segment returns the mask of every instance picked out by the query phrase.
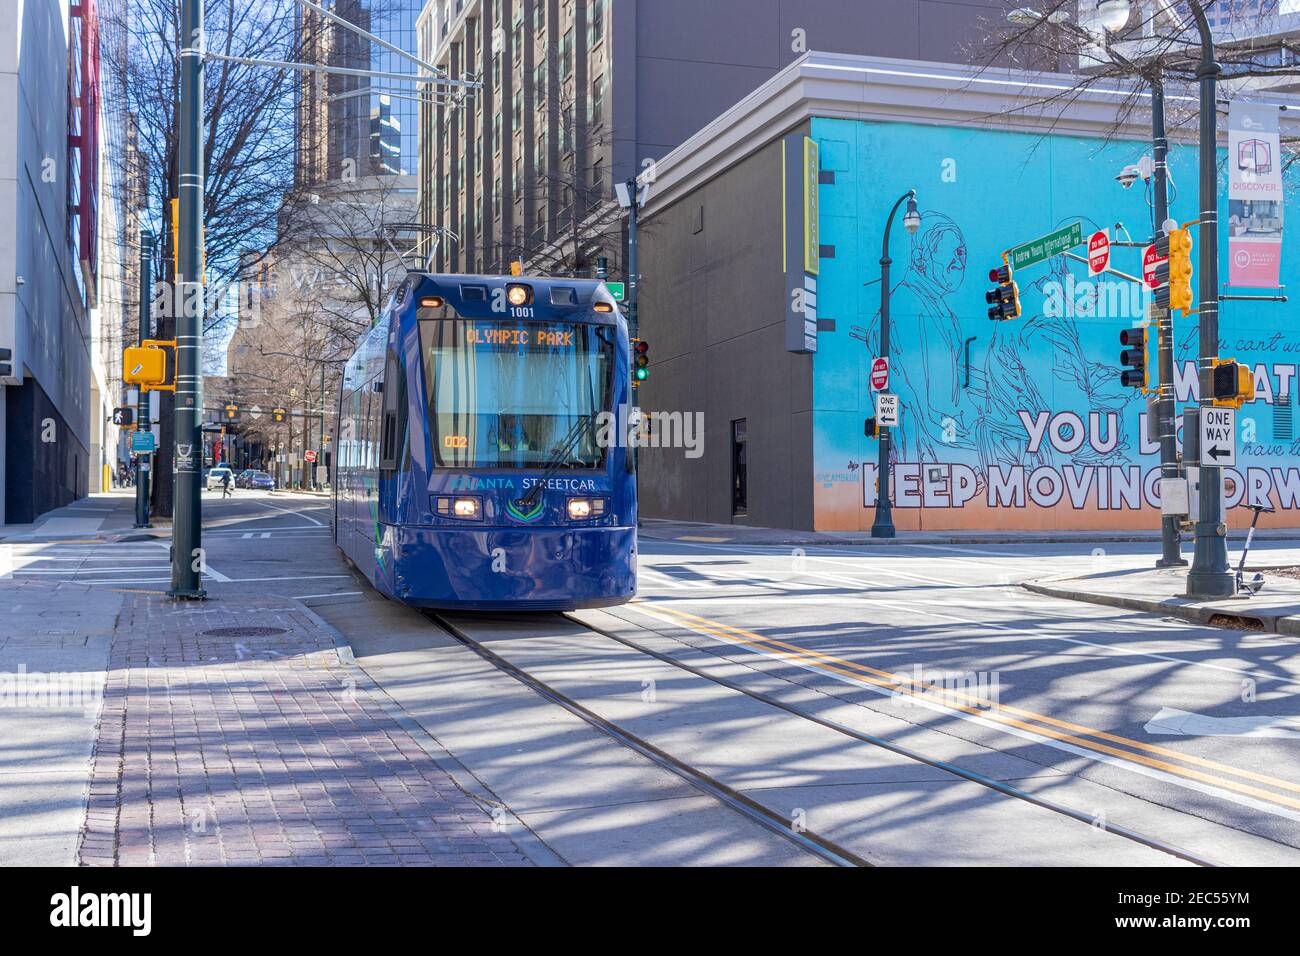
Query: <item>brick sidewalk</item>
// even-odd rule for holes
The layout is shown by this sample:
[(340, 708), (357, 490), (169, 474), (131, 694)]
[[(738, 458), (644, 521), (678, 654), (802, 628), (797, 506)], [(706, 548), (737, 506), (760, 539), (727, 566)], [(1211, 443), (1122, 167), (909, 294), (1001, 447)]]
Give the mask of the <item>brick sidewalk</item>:
[[(86, 865), (350, 865), (373, 864), (460, 865), (530, 865), (527, 857), (364, 689), (356, 689), (350, 671), (339, 660), (332, 640), (287, 600), (257, 597), (237, 606), (225, 601), (175, 604), (156, 594), (127, 593), (112, 651), (79, 861)], [(262, 629), (260, 634), (219, 633), (225, 628)]]

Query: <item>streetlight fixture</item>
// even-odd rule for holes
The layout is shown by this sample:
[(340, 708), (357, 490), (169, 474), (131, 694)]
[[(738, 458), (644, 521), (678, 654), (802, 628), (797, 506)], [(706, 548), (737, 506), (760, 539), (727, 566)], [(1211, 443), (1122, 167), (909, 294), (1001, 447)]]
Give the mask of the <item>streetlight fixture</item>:
[[(916, 202), (916, 191), (913, 189), (902, 195), (892, 207), (885, 226), (880, 263), (881, 276), (880, 356), (888, 361), (890, 348), (890, 318), (889, 311), (891, 292), (889, 274), (892, 261), (889, 254), (890, 233), (895, 216), (903, 203), (907, 203), (902, 225), (910, 235), (916, 235), (922, 221)], [(892, 520), (892, 506), (890, 500), (890, 434), (888, 428), (879, 428), (879, 446), (877, 492), (875, 515), (871, 531), (872, 538), (893, 538), (897, 535)]]
[(1123, 29), (1128, 23), (1131, 13), (1131, 0), (1100, 0), (1097, 4), (1097, 12), (1102, 28), (1108, 32), (1115, 33)]

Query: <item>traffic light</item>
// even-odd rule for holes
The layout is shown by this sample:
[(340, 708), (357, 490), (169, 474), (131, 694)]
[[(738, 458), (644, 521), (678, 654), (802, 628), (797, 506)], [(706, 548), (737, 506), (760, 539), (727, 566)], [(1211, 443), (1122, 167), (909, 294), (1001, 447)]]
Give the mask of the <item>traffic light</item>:
[(12, 350), (8, 348), (0, 348), (0, 377), (8, 377), (12, 375)]
[(1237, 362), (1233, 359), (1213, 359), (1211, 397), (1216, 406), (1228, 406), (1239, 408), (1248, 400), (1255, 400), (1253, 373), (1249, 366)]
[(989, 273), (989, 281), (997, 283), (997, 287), (986, 293), (986, 301), (989, 305), (988, 314), (990, 320), (999, 321), (1012, 320), (1020, 317), (1021, 313), (1018, 285), (1013, 279), (1012, 270), (1008, 263), (1000, 267), (991, 269)]
[(634, 385), (643, 382), (648, 379), (649, 373), (648, 368), (650, 361), (648, 355), (648, 343), (640, 339), (633, 339), (633, 373)]
[(1190, 231), (1186, 229), (1176, 229), (1158, 238), (1155, 245), (1157, 255), (1165, 259), (1156, 267), (1156, 302), (1159, 307), (1187, 312), (1192, 309), (1193, 301), (1192, 283), (1193, 273), (1191, 258), (1193, 243)]
[(864, 424), (864, 435), (868, 438), (879, 438), (879, 428), (877, 420), (874, 416), (865, 419)]
[(224, 408), (224, 422), (237, 422), (239, 419), (239, 414), (240, 410), (238, 405), (234, 404), (227, 404)]
[(1121, 384), (1126, 387), (1144, 389), (1148, 387), (1147, 366), (1147, 337), (1145, 328), (1135, 327), (1122, 330), (1120, 334), (1120, 343), (1127, 347), (1121, 352), (1120, 361), (1124, 367), (1121, 372)]
[(272, 418), (275, 423), (282, 423), (286, 420), (287, 414), (286, 409), (279, 407), (272, 409)]

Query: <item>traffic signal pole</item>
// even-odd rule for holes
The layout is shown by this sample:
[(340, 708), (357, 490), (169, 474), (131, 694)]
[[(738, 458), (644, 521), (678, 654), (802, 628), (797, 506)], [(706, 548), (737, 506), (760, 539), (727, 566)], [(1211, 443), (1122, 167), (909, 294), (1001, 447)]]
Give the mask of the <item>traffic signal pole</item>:
[[(1179, 478), (1174, 367), (1172, 310), (1153, 303), (1148, 316), (1157, 329), (1157, 369), (1159, 394), (1156, 407), (1162, 478), (1168, 481)], [(1167, 162), (1168, 146), (1164, 107), (1163, 79), (1158, 71), (1151, 75), (1152, 100), (1153, 173), (1155, 233), (1159, 237), (1168, 218)], [(1178, 516), (1162, 513), (1161, 526), (1162, 554), (1155, 566), (1159, 568), (1186, 566), (1188, 562), (1181, 556), (1181, 536)]]
[[(150, 319), (152, 292), (152, 266), (154, 247), (154, 237), (150, 231), (144, 229), (140, 235), (138, 343), (141, 347), (151, 335)], [(151, 528), (149, 509), (150, 475), (153, 455), (148, 453), (137, 453), (135, 474), (136, 514), (134, 528)], [(137, 385), (136, 430), (152, 430), (149, 394), (142, 385)]]
[(180, 0), (180, 95), (177, 115), (179, 208), (178, 263), (175, 294), (176, 361), (174, 485), (175, 489), (170, 596), (180, 599), (205, 599), (201, 576), (202, 567), (200, 478), (203, 447), (201, 428), (202, 402), (202, 327), (204, 296), (201, 271), (204, 204), (204, 176), (202, 146), (203, 110), (203, 0)]
[[(1200, 83), (1200, 226), (1199, 339), (1200, 404), (1202, 413), (1213, 406), (1213, 366), (1218, 354), (1219, 281), (1218, 276), (1217, 110), (1215, 98), (1217, 78), (1222, 69), (1215, 59), (1213, 38), (1200, 0), (1189, 0), (1200, 36), (1203, 56), (1196, 72)], [(1222, 597), (1236, 594), (1235, 581), (1229, 567), (1223, 505), (1221, 468), (1199, 467), (1199, 518), (1195, 527), (1195, 547), (1192, 565), (1187, 577), (1187, 595), (1194, 597)]]

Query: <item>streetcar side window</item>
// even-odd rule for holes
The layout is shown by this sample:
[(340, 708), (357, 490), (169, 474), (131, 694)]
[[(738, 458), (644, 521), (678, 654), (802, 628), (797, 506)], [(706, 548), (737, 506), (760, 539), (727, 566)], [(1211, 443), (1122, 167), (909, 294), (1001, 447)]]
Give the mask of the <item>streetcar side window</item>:
[(381, 446), (379, 466), (381, 470), (390, 471), (397, 469), (399, 465), (401, 442), (405, 429), (403, 423), (406, 398), (405, 371), (396, 349), (390, 348), (387, 354), (382, 407)]

